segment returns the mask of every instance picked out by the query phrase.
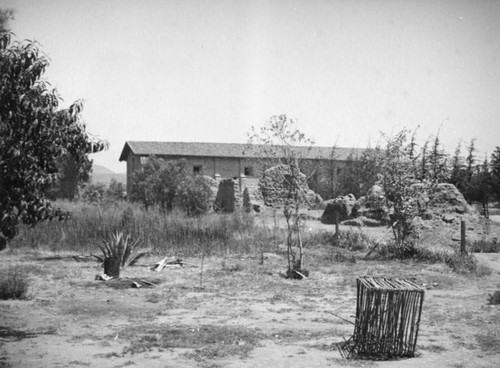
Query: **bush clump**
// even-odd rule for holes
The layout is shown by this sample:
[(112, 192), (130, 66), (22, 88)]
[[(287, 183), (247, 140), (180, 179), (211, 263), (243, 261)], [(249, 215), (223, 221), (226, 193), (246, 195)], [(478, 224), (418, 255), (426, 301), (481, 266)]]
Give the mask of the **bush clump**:
[(4, 300), (13, 299), (26, 299), (29, 285), (28, 277), (25, 271), (19, 266), (12, 266), (5, 270), (0, 273), (0, 299)]
[(489, 298), (488, 303), (491, 305), (496, 305), (500, 304), (500, 290), (498, 290), (493, 293), (494, 294), (489, 294)]
[(455, 252), (450, 254), (443, 254), (443, 259), (444, 263), (448, 265), (454, 272), (461, 274), (475, 274), (478, 267), (478, 263), (476, 258), (474, 255), (465, 253), (463, 254), (459, 252)]
[(374, 245), (375, 240), (368, 234), (361, 231), (351, 230), (341, 231), (337, 235), (333, 232), (324, 231), (312, 233), (311, 235), (304, 237), (304, 242), (305, 246), (324, 245), (330, 245), (345, 249), (352, 251), (365, 250)]
[(474, 241), (470, 244), (470, 251), (476, 253), (499, 253), (500, 251), (500, 244), (497, 240), (496, 237), (495, 239), (487, 240), (483, 239)]

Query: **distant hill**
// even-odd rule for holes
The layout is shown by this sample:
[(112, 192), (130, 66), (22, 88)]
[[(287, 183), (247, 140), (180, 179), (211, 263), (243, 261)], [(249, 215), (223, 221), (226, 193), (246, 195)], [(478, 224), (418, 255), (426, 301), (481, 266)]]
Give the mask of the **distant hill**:
[(106, 185), (110, 183), (112, 179), (114, 179), (121, 183), (126, 184), (126, 173), (117, 173), (103, 166), (97, 165), (93, 165), (93, 171), (90, 176), (92, 183), (102, 183), (106, 184)]

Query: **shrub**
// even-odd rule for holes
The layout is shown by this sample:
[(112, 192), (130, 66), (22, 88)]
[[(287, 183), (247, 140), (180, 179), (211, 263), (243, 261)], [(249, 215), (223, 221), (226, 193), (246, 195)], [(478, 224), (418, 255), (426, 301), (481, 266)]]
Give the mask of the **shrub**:
[(210, 200), (212, 193), (210, 186), (203, 176), (196, 176), (186, 178), (184, 187), (181, 190), (179, 194), (179, 201), (181, 206), (189, 216), (197, 216), (208, 212), (210, 208)]
[(314, 232), (304, 237), (304, 246), (325, 245), (330, 245), (335, 246), (353, 251), (363, 250), (372, 246), (375, 242), (373, 238), (367, 234), (361, 231), (348, 230), (346, 231), (340, 231), (338, 237), (332, 232), (325, 231), (319, 232)]
[(113, 177), (110, 182), (107, 189), (105, 194), (106, 200), (111, 201), (121, 201), (125, 199), (126, 197), (126, 187), (123, 183), (119, 182), (114, 178)]
[(500, 242), (499, 244), (496, 238), (494, 239), (489, 240), (483, 239), (474, 241), (469, 245), (470, 247), (470, 251), (476, 253), (496, 253), (500, 252)]
[(252, 209), (252, 207), (250, 199), (249, 191), (247, 187), (245, 187), (243, 193), (243, 207), (245, 211), (245, 212), (250, 213)]
[(365, 233), (360, 231), (346, 230), (348, 231), (340, 231), (338, 239), (338, 246), (352, 251), (365, 250), (374, 245), (375, 241), (372, 237)]
[(474, 255), (470, 254), (463, 254), (459, 252), (455, 252), (450, 254), (449, 253), (443, 254), (443, 259), (444, 263), (448, 265), (454, 272), (461, 274), (475, 274), (477, 270), (478, 264), (477, 260)]
[(84, 202), (91, 203), (100, 203), (104, 200), (106, 192), (106, 188), (105, 184), (101, 183), (87, 183), (81, 190), (80, 197)]
[(500, 290), (498, 290), (493, 293), (494, 294), (489, 294), (488, 303), (492, 305), (495, 305), (500, 304)]
[(29, 283), (27, 275), (25, 271), (19, 266), (11, 266), (6, 270), (0, 273), (0, 299), (4, 300), (11, 299), (26, 299)]
[(206, 213), (210, 208), (210, 201), (212, 194), (210, 186), (206, 179), (202, 176), (192, 176), (188, 169), (187, 163), (186, 159), (166, 161), (160, 158), (154, 157), (149, 158), (140, 171), (134, 172), (131, 183), (132, 189), (130, 198), (132, 201), (141, 203), (147, 210), (157, 205), (162, 212), (171, 212), (175, 207), (184, 210), (188, 215), (195, 216)]

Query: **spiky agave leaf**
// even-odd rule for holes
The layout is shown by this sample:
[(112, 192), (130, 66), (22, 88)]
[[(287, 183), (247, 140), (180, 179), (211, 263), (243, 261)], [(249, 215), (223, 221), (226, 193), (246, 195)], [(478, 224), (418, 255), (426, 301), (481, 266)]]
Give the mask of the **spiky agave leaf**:
[(99, 248), (102, 252), (105, 258), (109, 258), (109, 249), (105, 240), (106, 239), (102, 239), (102, 241), (103, 245), (99, 244), (100, 243), (95, 243)]
[(128, 264), (128, 266), (132, 266), (136, 264), (139, 259), (147, 255), (149, 255), (149, 252), (141, 252), (136, 255), (134, 255), (131, 259)]
[(130, 255), (131, 251), (129, 240), (130, 242), (130, 234), (126, 234), (128, 235), (122, 240), (122, 246), (120, 249), (120, 262), (123, 268), (126, 264), (126, 261)]
[(121, 231), (117, 231), (112, 235), (113, 241), (113, 256), (121, 259), (123, 252), (124, 245), (123, 242), (123, 232)]
[(142, 246), (143, 242), (141, 238), (139, 237), (129, 243), (127, 248), (122, 261), (124, 265), (132, 265), (136, 263), (139, 258), (148, 253), (149, 252), (147, 252), (139, 257), (135, 254), (140, 246)]
[(91, 256), (97, 259), (97, 261), (101, 262), (102, 263), (104, 262), (104, 258), (101, 257), (97, 255), (91, 254)]
[(120, 231), (115, 233), (115, 241), (116, 241), (115, 245), (116, 257), (120, 258), (120, 264), (122, 260), (125, 248), (127, 247), (128, 236), (126, 237), (123, 236), (123, 232)]

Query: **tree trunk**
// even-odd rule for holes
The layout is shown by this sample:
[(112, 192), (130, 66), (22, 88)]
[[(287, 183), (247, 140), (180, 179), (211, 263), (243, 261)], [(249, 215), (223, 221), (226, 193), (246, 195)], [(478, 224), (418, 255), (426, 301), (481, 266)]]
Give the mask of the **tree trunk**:
[(104, 261), (104, 273), (109, 276), (115, 278), (119, 278), (120, 274), (120, 259), (117, 257), (114, 257), (110, 258), (105, 258)]

